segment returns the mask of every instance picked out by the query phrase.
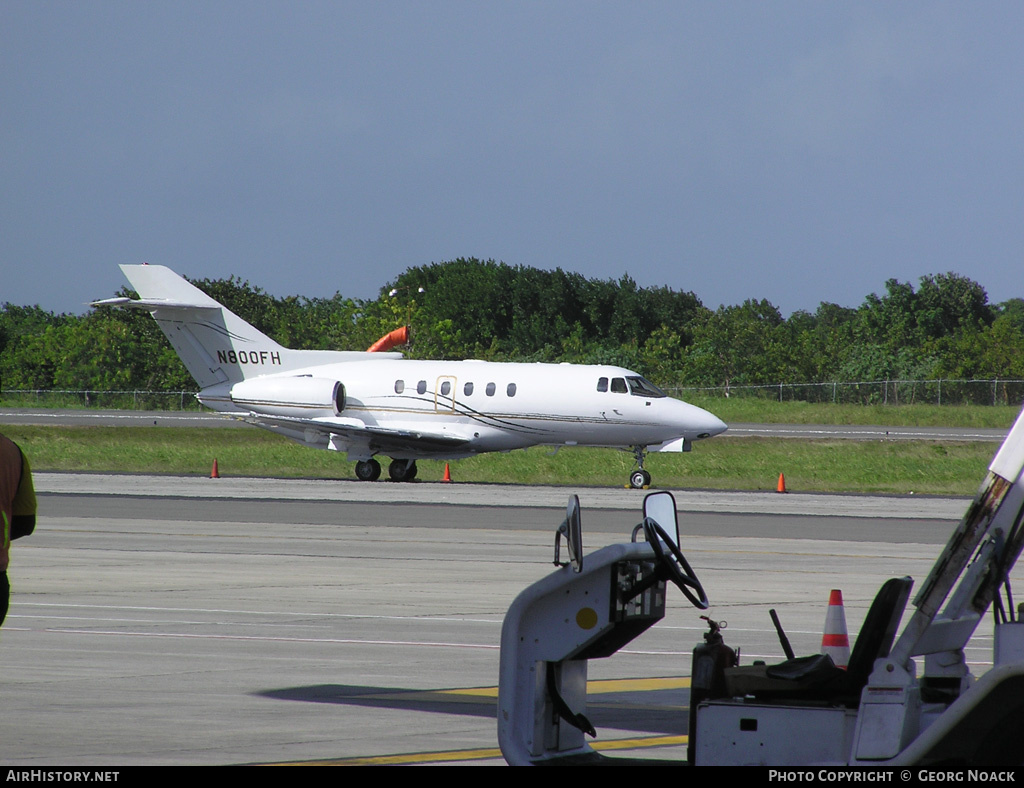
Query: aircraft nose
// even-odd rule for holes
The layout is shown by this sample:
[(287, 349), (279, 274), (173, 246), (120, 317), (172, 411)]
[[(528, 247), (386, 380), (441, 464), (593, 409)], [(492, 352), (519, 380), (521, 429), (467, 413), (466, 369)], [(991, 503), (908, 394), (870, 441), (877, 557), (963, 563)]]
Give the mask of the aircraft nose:
[(700, 413), (698, 438), (702, 438), (711, 437), (720, 434), (728, 429), (727, 425), (723, 421), (713, 414), (707, 411), (698, 408)]
[(694, 438), (699, 439), (707, 438), (720, 434), (728, 429), (727, 425), (715, 415), (703, 409), (688, 403), (682, 403), (686, 406), (683, 418), (686, 423), (686, 432)]

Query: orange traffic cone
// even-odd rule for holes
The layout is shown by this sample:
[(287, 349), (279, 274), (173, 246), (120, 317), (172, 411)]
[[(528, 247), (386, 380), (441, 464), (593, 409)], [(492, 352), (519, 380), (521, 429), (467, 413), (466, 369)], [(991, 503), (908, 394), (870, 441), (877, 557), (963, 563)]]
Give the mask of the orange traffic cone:
[(446, 463), (443, 477), (442, 482), (449, 483), (452, 481), (450, 473), (449, 463)]
[(785, 493), (787, 492), (784, 475), (785, 474), (781, 473), (779, 475), (777, 487), (777, 492), (781, 493)]
[(218, 467), (218, 462), (215, 457), (213, 464), (210, 476), (211, 480), (212, 479), (220, 478)]
[(826, 617), (820, 653), (830, 655), (835, 665), (843, 669), (847, 668), (850, 656), (850, 647), (841, 590), (831, 590)]

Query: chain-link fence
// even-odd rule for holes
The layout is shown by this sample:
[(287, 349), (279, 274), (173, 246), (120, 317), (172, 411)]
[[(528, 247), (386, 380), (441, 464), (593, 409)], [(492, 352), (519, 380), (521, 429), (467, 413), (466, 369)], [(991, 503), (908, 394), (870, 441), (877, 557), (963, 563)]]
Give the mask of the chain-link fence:
[(144, 410), (201, 410), (194, 391), (157, 392), (140, 390), (128, 391), (57, 390), (5, 390), (0, 393), (0, 405), (8, 407), (51, 408), (82, 408)]
[(727, 397), (749, 397), (782, 401), (800, 401), (818, 403), (862, 404), (1009, 405), (1020, 404), (1024, 398), (1024, 380), (987, 380), (941, 379), (937, 380), (892, 380), (793, 384), (785, 383), (753, 386), (681, 387), (666, 390), (671, 394), (684, 397), (687, 392), (699, 392), (707, 395)]
[[(763, 385), (704, 387), (666, 387), (667, 393), (683, 398), (694, 392), (712, 396), (757, 398), (778, 401), (853, 404), (1017, 405), (1024, 401), (1024, 380), (1004, 379), (990, 380), (942, 379), (938, 380), (894, 380), (816, 383), (782, 383)], [(156, 392), (152, 391), (31, 390), (7, 390), (0, 393), (0, 405), (11, 407), (126, 409), (147, 410), (201, 410), (193, 391)]]

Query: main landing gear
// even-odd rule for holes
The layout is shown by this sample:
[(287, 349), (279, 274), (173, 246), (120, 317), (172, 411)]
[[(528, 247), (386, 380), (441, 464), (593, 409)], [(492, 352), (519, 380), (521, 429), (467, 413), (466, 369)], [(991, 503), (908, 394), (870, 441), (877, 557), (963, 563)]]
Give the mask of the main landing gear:
[(376, 459), (372, 459), (356, 462), (355, 471), (357, 478), (361, 481), (376, 481), (381, 476), (381, 468), (380, 464)]
[[(415, 460), (393, 460), (390, 464), (388, 470), (389, 475), (392, 480), (398, 482), (412, 481), (417, 476), (417, 468)], [(371, 459), (357, 462), (355, 468), (356, 477), (361, 481), (375, 481), (380, 478), (382, 471), (380, 463), (375, 459)]]
[(643, 446), (633, 446), (631, 449), (635, 456), (638, 468), (631, 473), (629, 481), (632, 489), (643, 489), (649, 487), (651, 483), (651, 475), (643, 467), (647, 449)]
[(389, 475), (392, 480), (398, 482), (404, 482), (411, 481), (416, 477), (417, 471), (416, 461), (412, 460), (396, 460), (391, 461), (389, 468)]

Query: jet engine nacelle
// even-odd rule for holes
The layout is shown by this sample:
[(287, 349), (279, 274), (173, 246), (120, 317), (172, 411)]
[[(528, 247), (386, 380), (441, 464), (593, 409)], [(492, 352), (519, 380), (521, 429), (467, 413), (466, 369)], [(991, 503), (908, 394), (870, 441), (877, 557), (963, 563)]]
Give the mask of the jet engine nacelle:
[(231, 400), (237, 406), (261, 414), (302, 418), (335, 417), (344, 410), (346, 402), (345, 387), (340, 381), (309, 376), (294, 377), (252, 378), (234, 384), (230, 391)]

